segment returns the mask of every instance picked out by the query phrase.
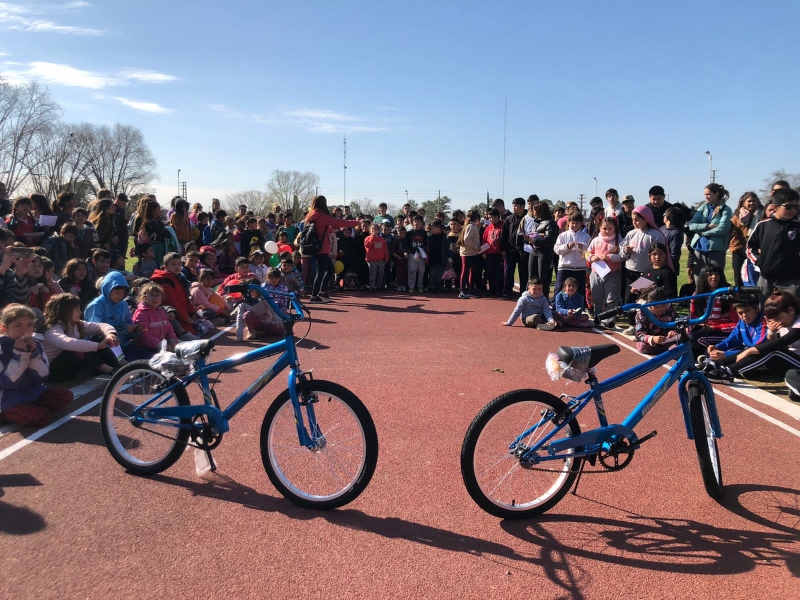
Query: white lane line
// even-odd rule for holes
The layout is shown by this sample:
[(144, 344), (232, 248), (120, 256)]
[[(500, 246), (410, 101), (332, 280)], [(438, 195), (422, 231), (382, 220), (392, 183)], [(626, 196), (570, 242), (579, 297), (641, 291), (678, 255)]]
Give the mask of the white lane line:
[[(77, 409), (71, 413), (43, 428), (34, 432), (28, 437), (16, 443), (0, 452), (0, 461), (1, 461), (69, 421), (73, 418), (87, 411), (97, 405), (102, 401), (102, 396)], [(84, 394), (94, 388), (96, 384), (88, 385), (92, 382), (87, 382), (73, 388), (73, 392), (80, 390)], [(231, 330), (235, 326), (231, 325), (221, 330), (213, 336), (207, 339), (212, 340)], [(17, 429), (15, 425), (11, 425), (14, 431)], [(79, 397), (79, 394), (75, 394), (75, 398)]]
[(0, 451), (0, 462), (13, 454), (69, 421), (73, 418), (83, 413), (100, 404), (102, 397), (97, 399), (77, 409), (71, 413), (43, 428), (34, 432), (28, 437), (19, 441), (8, 448), (4, 450)]
[[(798, 437), (800, 437), (800, 431), (746, 404), (722, 391), (717, 386), (712, 386), (716, 395), (720, 396), (740, 407)], [(603, 331), (596, 329), (592, 329), (621, 346), (630, 350), (641, 357), (643, 356), (636, 348)], [(770, 405), (790, 416), (795, 416), (788, 413), (783, 407)], [(670, 367), (662, 365), (666, 370)], [(741, 382), (740, 385), (748, 385)], [(794, 408), (791, 405), (786, 408)]]

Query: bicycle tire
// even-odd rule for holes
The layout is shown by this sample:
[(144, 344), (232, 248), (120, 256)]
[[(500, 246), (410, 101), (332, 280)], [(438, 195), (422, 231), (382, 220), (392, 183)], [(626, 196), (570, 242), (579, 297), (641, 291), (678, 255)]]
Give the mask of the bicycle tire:
[(716, 440), (712, 426), (706, 396), (698, 386), (690, 386), (688, 392), (689, 408), (694, 440), (704, 486), (709, 496), (716, 500), (722, 500), (724, 493), (721, 466)]
[[(569, 414), (566, 404), (558, 398), (541, 390), (523, 389), (506, 393), (489, 402), (476, 416), (467, 430), (461, 450), (461, 469), (463, 481), (470, 496), (486, 512), (499, 517), (513, 519), (527, 518), (542, 514), (557, 504), (569, 490), (581, 468), (582, 458), (569, 456), (562, 461), (547, 461), (534, 465), (536, 469), (552, 469), (554, 480), (540, 492), (535, 480), (551, 477), (546, 471), (526, 470), (510, 448), (517, 437), (535, 424), (534, 418), (540, 421), (545, 410), (558, 414)], [(556, 427), (550, 420), (536, 427), (525, 440), (528, 447)], [(553, 441), (578, 436), (581, 430), (575, 419), (554, 436)], [(488, 447), (484, 450), (482, 444), (488, 440)], [(517, 477), (526, 472), (528, 476)]]
[[(149, 360), (139, 360), (128, 363), (114, 374), (105, 389), (101, 406), (100, 420), (104, 441), (113, 458), (129, 472), (138, 475), (151, 475), (162, 472), (174, 464), (182, 455), (190, 434), (189, 428), (176, 428), (175, 421), (167, 422), (162, 426), (148, 423), (138, 426), (131, 423), (124, 409), (144, 402), (156, 393), (155, 386), (168, 381), (163, 374), (149, 366)], [(165, 402), (160, 402), (158, 406), (189, 405), (190, 401), (185, 388), (178, 386)], [(139, 385), (135, 400), (126, 401), (132, 394), (123, 394), (124, 389)], [(146, 448), (155, 445), (156, 450), (150, 457)], [(189, 424), (189, 419), (181, 419), (180, 424)]]
[[(374, 423), (368, 410), (357, 396), (343, 386), (323, 380), (314, 380), (307, 383), (309, 395), (316, 395), (318, 401), (312, 404), (324, 446), (313, 451), (300, 445), (293, 407), (288, 388), (275, 399), (266, 413), (262, 424), (260, 442), (262, 461), (270, 481), (283, 496), (301, 506), (319, 509), (331, 509), (345, 505), (357, 498), (368, 485), (376, 469), (378, 454), (378, 439)], [(301, 410), (307, 418), (307, 409), (301, 406)], [(297, 467), (291, 464), (294, 460), (299, 463)]]

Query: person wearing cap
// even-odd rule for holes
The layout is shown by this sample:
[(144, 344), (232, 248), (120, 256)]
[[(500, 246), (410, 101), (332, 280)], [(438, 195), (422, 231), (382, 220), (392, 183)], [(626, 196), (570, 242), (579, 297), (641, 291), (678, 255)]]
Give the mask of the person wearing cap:
[(515, 274), (518, 270), (520, 282), (528, 282), (528, 266), (529, 254), (523, 250), (524, 239), (520, 231), (520, 225), (525, 216), (525, 200), (520, 197), (513, 199), (512, 205), (513, 211), (503, 221), (501, 236), (501, 255), (504, 261), (504, 285), (502, 295), (503, 299), (511, 299), (515, 278)]
[(652, 186), (649, 191), (649, 206), (653, 216), (653, 220), (659, 228), (664, 226), (664, 222), (663, 218), (664, 214), (668, 208), (672, 207), (672, 204), (666, 201), (665, 191), (662, 186)]

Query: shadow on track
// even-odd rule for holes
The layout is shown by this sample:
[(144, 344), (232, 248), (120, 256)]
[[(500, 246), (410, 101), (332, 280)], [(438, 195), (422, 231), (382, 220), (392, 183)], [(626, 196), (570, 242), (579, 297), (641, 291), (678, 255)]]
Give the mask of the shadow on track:
[[(38, 532), (46, 528), (47, 524), (44, 517), (28, 508), (14, 505), (0, 500), (0, 533), (5, 533), (11, 535), (26, 535)], [(0, 475), (0, 498), (6, 494), (3, 488), (31, 486), (39, 486), (43, 484), (30, 474), (12, 474)]]
[(383, 312), (398, 313), (424, 314), (439, 315), (462, 315), (471, 313), (475, 311), (460, 310), (446, 311), (438, 311), (425, 309), (422, 303), (411, 304), (404, 307), (383, 305), (379, 304), (369, 304), (351, 303), (350, 306), (359, 307), (368, 310)]

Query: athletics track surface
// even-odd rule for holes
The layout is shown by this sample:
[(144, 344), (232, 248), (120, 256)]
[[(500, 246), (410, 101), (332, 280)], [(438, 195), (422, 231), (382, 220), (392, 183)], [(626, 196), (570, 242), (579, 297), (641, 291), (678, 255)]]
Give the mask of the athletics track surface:
[[(550, 381), (543, 369), (545, 354), (560, 344), (585, 345), (608, 341), (598, 332), (544, 332), (499, 326), (514, 306), (510, 301), (388, 295), (381, 297), (337, 296), (335, 303), (314, 309), (315, 323), (300, 352), (301, 366), (351, 389), (366, 403), (377, 425), (381, 453), (375, 476), (364, 494), (345, 508), (323, 513), (297, 508), (274, 491), (262, 468), (258, 446), (260, 423), (269, 403), (286, 386), (283, 374), (237, 416), (216, 455), (219, 472), (197, 478), (191, 449), (165, 473), (146, 480), (126, 474), (104, 448), (95, 405), (24, 447), (19, 431), (0, 438), (0, 598), (609, 598), (800, 598), (800, 423), (795, 405), (781, 410), (730, 387), (717, 399), (724, 435), (719, 445), (728, 500), (719, 506), (703, 490), (693, 442), (686, 439), (675, 388), (669, 392), (640, 425), (640, 436), (655, 428), (660, 435), (645, 444), (628, 468), (618, 473), (584, 476), (577, 490), (539, 520), (504, 522), (481, 511), (468, 496), (460, 479), (459, 452), (465, 430), (477, 411), (493, 397), (511, 389), (528, 387), (578, 394), (583, 386)], [(619, 421), (662, 374), (661, 370), (605, 397), (610, 421)], [(232, 399), (260, 370), (257, 362), (224, 377), (217, 388), (223, 401)], [(598, 367), (604, 378), (642, 359), (625, 349)], [(215, 360), (241, 350), (229, 333), (219, 337)], [(580, 420), (585, 431), (597, 418), (589, 407)], [(71, 410), (97, 397), (96, 393), (83, 397)]]

